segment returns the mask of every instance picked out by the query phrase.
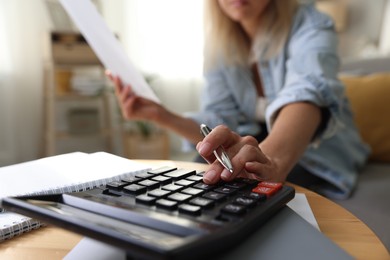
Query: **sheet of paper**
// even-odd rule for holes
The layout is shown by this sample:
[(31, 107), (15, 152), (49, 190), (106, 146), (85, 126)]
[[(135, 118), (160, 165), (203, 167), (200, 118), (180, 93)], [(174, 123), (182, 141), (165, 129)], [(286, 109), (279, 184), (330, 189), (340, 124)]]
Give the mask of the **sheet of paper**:
[(320, 231), (320, 229), (312, 211), (305, 195), (306, 194), (300, 193), (296, 193), (294, 199), (290, 201), (287, 205), (288, 206), (304, 219)]
[(109, 28), (96, 8), (90, 0), (59, 0), (78, 28), (106, 69), (108, 69), (115, 75), (119, 76), (124, 84), (130, 84), (136, 94), (154, 101), (160, 103), (159, 100), (144, 78), (136, 69), (129, 58), (123, 47), (113, 33)]

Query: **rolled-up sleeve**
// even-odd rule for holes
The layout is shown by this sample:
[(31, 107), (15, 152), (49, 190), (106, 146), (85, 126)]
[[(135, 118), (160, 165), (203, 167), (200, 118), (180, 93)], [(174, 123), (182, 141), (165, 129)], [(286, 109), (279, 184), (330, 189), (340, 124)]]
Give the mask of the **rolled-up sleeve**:
[(337, 42), (335, 33), (331, 24), (323, 24), (320, 26), (313, 26), (309, 28), (304, 28), (296, 33), (290, 40), (290, 44), (288, 50), (288, 58), (286, 64), (286, 72), (284, 85), (277, 95), (267, 108), (266, 113), (267, 123), (270, 129), (277, 116), (278, 111), (283, 107), (289, 104), (297, 102), (309, 102), (314, 104), (323, 109), (327, 110), (329, 117), (326, 118), (325, 127), (315, 139), (316, 141), (334, 135), (338, 128), (342, 126), (341, 116), (345, 102), (343, 86), (337, 77), (339, 64), (337, 53)]

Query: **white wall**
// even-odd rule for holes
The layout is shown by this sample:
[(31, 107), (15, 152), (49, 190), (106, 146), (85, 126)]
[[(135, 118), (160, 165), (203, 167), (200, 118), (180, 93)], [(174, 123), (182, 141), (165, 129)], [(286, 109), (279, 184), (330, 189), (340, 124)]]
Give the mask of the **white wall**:
[[(166, 108), (179, 114), (182, 114), (186, 112), (198, 111), (200, 107), (200, 101), (199, 97), (202, 89), (203, 83), (202, 79), (196, 78), (160, 78), (153, 82), (153, 87), (160, 98), (162, 103), (166, 106)], [(172, 154), (179, 154), (182, 150), (182, 138), (174, 133), (170, 133), (170, 137), (171, 151)]]
[[(381, 39), (382, 21), (386, 4), (389, 0), (377, 0), (373, 1), (359, 0), (343, 0), (347, 2), (348, 9), (347, 18), (347, 25), (346, 30), (340, 33), (340, 53), (344, 59), (355, 59), (358, 57), (381, 55), (379, 47), (379, 43)], [(340, 1), (342, 0), (335, 0)]]
[(0, 34), (0, 54), (3, 54), (0, 58), (0, 104), (1, 108), (0, 117), (0, 165), (23, 161), (38, 157), (40, 152), (42, 125), (42, 36), (45, 30), (49, 27), (45, 8), (42, 0), (2, 0), (0, 3)]
[(383, 20), (384, 18), (384, 22), (382, 25), (381, 32), (381, 36), (379, 45), (381, 52), (385, 54), (390, 55), (390, 1), (387, 1), (387, 4), (384, 9), (384, 15)]
[[(118, 34), (131, 59), (141, 72), (152, 75), (157, 77), (151, 84), (157, 95), (168, 109), (179, 114), (190, 111), (197, 111), (199, 107), (199, 96), (202, 85), (202, 65), (203, 61), (202, 46), (203, 42), (202, 23), (202, 0), (170, 0), (169, 2), (152, 0), (118, 0), (114, 1), (101, 1), (103, 14), (111, 29)], [(171, 147), (172, 153), (179, 153), (181, 149), (181, 140), (175, 133), (170, 133)]]

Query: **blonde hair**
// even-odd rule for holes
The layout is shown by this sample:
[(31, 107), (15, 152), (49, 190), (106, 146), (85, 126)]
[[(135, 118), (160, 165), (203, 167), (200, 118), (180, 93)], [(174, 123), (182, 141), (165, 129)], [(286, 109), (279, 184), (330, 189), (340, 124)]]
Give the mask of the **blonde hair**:
[(297, 0), (271, 0), (261, 16), (259, 20), (259, 28), (252, 45), (250, 40), (239, 23), (232, 20), (221, 10), (217, 0), (204, 0), (204, 31), (205, 35), (204, 54), (204, 68), (207, 70), (216, 66), (218, 62), (222, 59), (225, 64), (232, 65), (246, 65), (253, 62), (261, 57), (263, 59), (269, 59), (278, 54), (283, 47), (290, 31), (291, 24), (297, 5)]

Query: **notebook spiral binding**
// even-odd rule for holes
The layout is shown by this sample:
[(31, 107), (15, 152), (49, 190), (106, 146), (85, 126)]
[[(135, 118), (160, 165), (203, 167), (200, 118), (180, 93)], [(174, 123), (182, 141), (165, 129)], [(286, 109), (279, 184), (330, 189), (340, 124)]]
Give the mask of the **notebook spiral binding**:
[[(45, 226), (45, 224), (37, 220), (24, 216), (6, 211), (0, 207), (0, 242), (4, 241), (32, 230), (36, 229), (40, 227)], [(48, 195), (62, 193), (79, 192), (88, 190), (97, 187), (102, 186), (110, 182), (116, 181), (120, 181), (124, 177), (130, 176), (138, 173), (145, 172), (151, 169), (143, 169), (145, 170), (135, 171), (119, 175), (109, 178), (96, 180), (85, 183), (72, 184), (68, 186), (58, 187), (38, 192), (27, 193), (14, 196), (25, 196)]]

